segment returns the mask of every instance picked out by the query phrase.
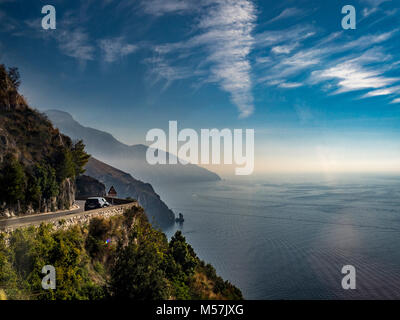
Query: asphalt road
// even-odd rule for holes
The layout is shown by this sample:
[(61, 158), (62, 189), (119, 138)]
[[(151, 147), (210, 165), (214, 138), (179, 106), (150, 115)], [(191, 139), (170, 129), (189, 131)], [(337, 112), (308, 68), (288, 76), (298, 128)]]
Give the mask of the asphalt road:
[(76, 205), (77, 203), (80, 208), (68, 211), (63, 211), (52, 213), (46, 213), (19, 217), (9, 218), (0, 219), (0, 230), (10, 226), (21, 225), (40, 222), (67, 215), (79, 213), (80, 212), (84, 212), (84, 205), (85, 201), (76, 201)]

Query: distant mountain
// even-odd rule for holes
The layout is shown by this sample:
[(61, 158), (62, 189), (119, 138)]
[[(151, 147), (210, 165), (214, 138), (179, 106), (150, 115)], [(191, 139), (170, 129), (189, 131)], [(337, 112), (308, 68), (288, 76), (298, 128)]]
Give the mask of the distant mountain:
[(132, 174), (135, 178), (152, 183), (154, 185), (162, 185), (180, 182), (189, 182), (212, 181), (221, 180), (218, 175), (208, 170), (193, 164), (184, 165), (180, 164), (158, 165), (149, 165), (146, 160), (146, 152), (148, 147), (144, 145), (135, 145), (129, 146), (120, 142), (109, 133), (95, 129), (83, 126), (79, 123), (69, 114), (65, 112), (57, 110), (49, 110), (45, 112), (54, 125), (63, 133), (74, 139), (82, 139), (88, 152), (95, 157), (103, 161)]
[(105, 185), (107, 191), (112, 185), (116, 189), (118, 198), (122, 198), (131, 197), (138, 200), (139, 204), (144, 208), (150, 222), (154, 219), (156, 223), (161, 227), (167, 226), (174, 222), (175, 215), (160, 198), (155, 192), (151, 185), (135, 179), (129, 174), (104, 163), (92, 157), (91, 157), (85, 167), (85, 174), (96, 179)]

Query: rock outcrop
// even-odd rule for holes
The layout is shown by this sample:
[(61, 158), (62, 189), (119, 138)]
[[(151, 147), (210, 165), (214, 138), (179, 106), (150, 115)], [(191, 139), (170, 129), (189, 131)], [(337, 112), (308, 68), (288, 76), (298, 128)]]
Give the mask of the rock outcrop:
[(92, 177), (85, 175), (80, 175), (76, 180), (76, 189), (77, 187), (76, 198), (79, 199), (85, 199), (89, 197), (93, 197), (97, 196), (99, 197), (103, 197), (107, 194), (106, 193), (105, 185), (96, 179)]

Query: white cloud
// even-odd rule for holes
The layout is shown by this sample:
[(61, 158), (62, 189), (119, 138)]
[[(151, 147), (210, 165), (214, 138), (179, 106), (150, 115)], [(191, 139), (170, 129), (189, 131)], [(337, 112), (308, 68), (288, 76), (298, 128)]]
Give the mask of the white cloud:
[(398, 98), (394, 99), (391, 103), (391, 104), (395, 104), (400, 103), (400, 98)]
[(66, 12), (61, 20), (57, 20), (57, 30), (51, 31), (43, 30), (41, 26), (41, 19), (39, 18), (25, 20), (23, 24), (29, 28), (19, 28), (21, 29), (12, 35), (18, 36), (46, 39), (54, 39), (57, 43), (58, 47), (62, 54), (77, 59), (82, 62), (94, 60), (96, 48), (92, 43), (88, 32), (83, 28), (73, 26), (78, 24), (78, 18), (71, 12)]
[(364, 95), (364, 97), (371, 97), (387, 95), (391, 95), (396, 93), (400, 93), (400, 86), (394, 86), (396, 87), (391, 87), (377, 90), (371, 91)]
[(336, 66), (320, 71), (316, 71), (312, 72), (312, 76), (316, 81), (321, 80), (335, 79), (339, 81), (337, 84), (339, 88), (335, 93), (341, 93), (345, 92), (372, 88), (375, 89), (384, 87), (400, 80), (400, 78), (390, 78), (383, 76), (379, 70), (369, 70), (358, 64), (353, 62), (345, 62)]
[(366, 3), (372, 6), (376, 7), (385, 2), (388, 2), (392, 0), (362, 0), (362, 2)]
[(95, 48), (91, 45), (89, 41), (89, 37), (87, 33), (80, 29), (70, 30), (65, 29), (63, 30), (57, 30), (56, 38), (59, 44), (59, 49), (66, 55), (78, 59), (82, 61), (94, 59), (94, 54)]
[(362, 12), (363, 16), (363, 17), (367, 17), (374, 13), (378, 11), (379, 10), (375, 7), (371, 8), (364, 8)]
[(115, 38), (103, 39), (99, 41), (99, 45), (103, 53), (104, 59), (107, 62), (113, 62), (119, 59), (136, 51), (138, 48), (137, 46), (132, 44), (126, 43), (122, 37), (117, 37)]
[(298, 45), (298, 43), (294, 43), (289, 45), (276, 46), (271, 49), (272, 52), (276, 54), (288, 54), (292, 52)]
[(302, 83), (292, 82), (287, 82), (289, 83), (284, 82), (282, 83), (280, 83), (279, 86), (281, 88), (286, 88), (290, 89), (293, 88), (297, 88), (303, 86), (303, 84)]
[(211, 75), (210, 80), (218, 82), (224, 90), (230, 93), (233, 102), (239, 108), (242, 118), (250, 115), (253, 111), (252, 81), (250, 76), (251, 66), (248, 57), (254, 42), (252, 32), (255, 26), (256, 14), (256, 9), (252, 2), (247, 0), (219, 0), (214, 2), (200, 21), (199, 27), (202, 33), (192, 39), (192, 43), (204, 45), (208, 53), (207, 61), (211, 62)]
[(165, 14), (176, 13), (183, 13), (187, 11), (191, 10), (195, 8), (192, 2), (188, 0), (146, 0), (142, 2), (143, 10), (148, 14), (157, 16), (161, 16)]
[[(275, 86), (288, 89), (304, 85), (313, 85), (322, 84), (326, 91), (333, 90), (334, 94), (352, 91), (374, 89), (363, 97), (382, 95), (389, 92), (388, 86), (400, 81), (400, 78), (385, 76), (386, 72), (396, 67), (396, 63), (392, 61), (393, 57), (385, 52), (385, 48), (376, 46), (391, 39), (398, 31), (397, 29), (387, 32), (362, 36), (351, 41), (343, 42), (344, 34), (337, 32), (315, 41), (313, 45), (303, 48), (305, 40), (311, 37), (297, 38), (297, 34), (303, 35), (307, 33), (307, 26), (295, 26), (297, 27), (278, 31), (266, 31), (257, 36), (257, 46), (271, 46), (271, 54), (263, 57), (257, 57), (256, 61), (265, 61), (269, 68), (265, 70), (265, 75), (258, 78), (258, 83), (264, 83), (269, 86)], [(299, 76), (307, 79), (303, 81), (298, 81)]]
[(283, 43), (289, 45), (295, 43), (300, 42), (311, 37), (315, 35), (316, 31), (313, 26), (305, 25), (300, 25), (302, 26), (297, 26), (290, 28), (282, 30), (271, 30), (265, 31), (256, 35), (255, 36), (256, 45), (259, 47), (265, 47), (277, 45)]
[[(229, 93), (232, 101), (239, 109), (241, 117), (246, 117), (254, 111), (252, 91), (251, 65), (248, 57), (255, 41), (252, 35), (256, 19), (256, 8), (250, 0), (206, 0), (202, 2), (203, 8), (198, 20), (198, 24), (194, 28), (197, 34), (186, 41), (155, 46), (154, 50), (157, 56), (149, 61), (155, 65), (153, 69), (160, 77), (165, 78), (168, 82), (181, 79), (186, 76), (191, 77), (195, 74), (205, 76), (204, 70), (207, 69), (208, 74), (203, 82), (218, 83), (223, 90)], [(193, 54), (200, 54), (200, 59), (193, 61), (187, 58)], [(180, 56), (185, 57), (182, 61), (178, 60)]]
[(174, 81), (185, 79), (192, 77), (197, 73), (188, 68), (180, 66), (174, 66), (170, 64), (161, 56), (156, 56), (158, 57), (154, 57), (146, 59), (146, 63), (148, 63), (151, 67), (151, 74), (156, 76), (150, 79), (152, 83), (157, 83), (163, 79), (167, 81), (164, 86), (164, 90)]
[(304, 10), (303, 10), (296, 8), (288, 8), (286, 9), (285, 9), (277, 16), (269, 21), (269, 23), (271, 23), (285, 19), (295, 17), (300, 16), (304, 14)]

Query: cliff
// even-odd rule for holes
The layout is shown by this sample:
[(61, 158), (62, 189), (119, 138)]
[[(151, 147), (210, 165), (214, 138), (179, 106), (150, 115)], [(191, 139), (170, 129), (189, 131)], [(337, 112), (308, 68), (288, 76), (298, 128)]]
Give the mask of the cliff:
[(80, 175), (76, 180), (76, 189), (77, 187), (76, 198), (79, 199), (83, 199), (94, 196), (103, 197), (106, 195), (106, 189), (105, 185), (96, 179), (92, 177), (85, 175)]
[(167, 226), (174, 222), (175, 215), (160, 198), (151, 185), (143, 182), (134, 178), (129, 174), (104, 163), (92, 157), (89, 160), (85, 167), (85, 174), (98, 180), (105, 185), (107, 190), (112, 186), (116, 189), (119, 198), (131, 198), (136, 199), (145, 210), (147, 215), (148, 215), (149, 221), (154, 221), (158, 225), (162, 227)]
[[(101, 217), (88, 218), (85, 223), (66, 222), (58, 228), (51, 224), (43, 224), (39, 226), (16, 230), (7, 234), (0, 232), (0, 294), (3, 299), (44, 300), (135, 300), (242, 299), (241, 291), (232, 284), (218, 276), (212, 266), (199, 259), (179, 230), (169, 242), (165, 235), (151, 226), (140, 207), (134, 206), (126, 211), (116, 213), (110, 212), (107, 218)], [(44, 262), (55, 267), (57, 276), (57, 290), (43, 290), (41, 272)], [(106, 212), (116, 210), (112, 207), (101, 210)]]
[(89, 156), (83, 151), (84, 147), (81, 142), (73, 143), (70, 138), (60, 133), (51, 123), (46, 116), (30, 108), (23, 97), (17, 92), (20, 83), (18, 71), (14, 69), (7, 69), (0, 64), (0, 216), (11, 216), (23, 213), (45, 212), (60, 209), (68, 209), (75, 199), (75, 176), (81, 173), (82, 167), (86, 162)]

